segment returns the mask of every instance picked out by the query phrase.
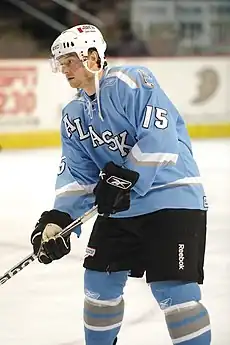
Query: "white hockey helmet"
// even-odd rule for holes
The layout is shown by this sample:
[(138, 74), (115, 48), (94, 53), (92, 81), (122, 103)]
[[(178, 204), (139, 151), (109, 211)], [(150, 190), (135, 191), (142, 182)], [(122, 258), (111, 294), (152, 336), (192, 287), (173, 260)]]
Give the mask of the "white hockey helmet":
[(89, 48), (94, 48), (96, 49), (101, 60), (101, 70), (104, 64), (106, 45), (107, 46), (102, 34), (95, 26), (89, 24), (85, 24), (72, 27), (62, 32), (53, 43), (51, 47), (52, 59), (52, 68), (54, 72), (59, 71), (59, 65), (58, 58), (64, 55), (71, 53), (76, 53), (81, 61), (83, 62), (85, 67), (88, 69), (87, 62), (88, 52)]

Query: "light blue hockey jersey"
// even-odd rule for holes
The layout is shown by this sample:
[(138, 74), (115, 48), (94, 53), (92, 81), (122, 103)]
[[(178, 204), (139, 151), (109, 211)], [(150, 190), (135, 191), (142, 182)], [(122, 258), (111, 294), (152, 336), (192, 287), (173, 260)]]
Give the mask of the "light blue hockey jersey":
[(153, 75), (147, 68), (140, 66), (123, 66), (106, 69), (100, 83), (100, 103), (101, 111), (99, 115), (97, 99), (93, 100), (81, 89), (74, 99), (64, 108), (61, 122), (62, 158), (56, 184), (56, 193), (55, 208), (69, 213), (74, 219), (80, 216), (92, 207), (94, 203), (93, 190), (99, 179), (99, 173), (108, 161), (112, 161), (116, 164), (139, 172), (140, 176), (138, 181), (131, 191), (131, 205), (129, 210), (115, 214), (113, 217), (129, 217), (149, 213), (160, 209), (173, 208), (206, 209), (205, 196), (198, 168), (193, 157), (190, 140), (183, 120), (180, 114), (161, 88)]

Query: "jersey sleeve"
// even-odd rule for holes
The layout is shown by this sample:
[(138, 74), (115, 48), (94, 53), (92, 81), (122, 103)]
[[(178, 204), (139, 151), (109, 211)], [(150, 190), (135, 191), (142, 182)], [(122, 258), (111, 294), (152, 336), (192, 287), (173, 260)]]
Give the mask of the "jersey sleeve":
[(139, 179), (133, 189), (141, 196), (145, 195), (156, 182), (156, 177), (160, 170), (168, 166), (176, 164), (178, 157), (178, 141), (176, 123), (178, 116), (178, 112), (155, 80), (151, 72), (146, 69), (136, 71), (135, 79), (135, 83), (131, 84), (132, 87), (126, 86), (123, 101), (126, 107), (126, 112), (128, 113), (129, 119), (135, 128), (136, 136), (136, 143), (129, 153), (125, 162), (125, 167), (137, 171), (140, 175)]
[(62, 156), (57, 176), (55, 189), (56, 191), (56, 196), (54, 204), (54, 208), (67, 213), (74, 219), (78, 218), (93, 207), (95, 199), (93, 194), (93, 190), (97, 182), (99, 174), (99, 170), (96, 165), (92, 162), (74, 140), (74, 139), (67, 136), (65, 127), (62, 123), (61, 128), (62, 152)]

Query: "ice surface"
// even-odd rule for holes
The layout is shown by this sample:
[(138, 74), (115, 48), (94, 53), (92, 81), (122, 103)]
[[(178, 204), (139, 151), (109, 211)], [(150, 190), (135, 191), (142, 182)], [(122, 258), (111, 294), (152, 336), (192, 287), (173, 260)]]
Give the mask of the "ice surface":
[[(83, 236), (79, 239), (73, 237), (71, 254), (59, 261), (47, 266), (41, 265), (36, 262), (30, 265), (0, 288), (0, 345), (83, 345), (83, 323), (82, 319), (83, 295), (83, 271), (82, 264), (84, 251), (93, 221), (89, 221), (84, 227)], [(0, 276), (32, 251), (29, 241), (31, 231), (41, 212), (52, 207), (54, 195), (54, 185), (60, 153), (59, 149), (18, 151), (13, 152), (1, 151), (0, 157)], [(205, 283), (202, 288), (203, 294), (203, 301), (210, 313), (213, 331), (213, 345), (230, 345), (230, 326), (229, 322), (230, 306), (230, 140), (193, 141), (194, 154), (197, 159), (201, 172), (206, 190), (210, 207), (208, 219), (208, 235), (205, 268)], [(171, 345), (162, 314), (152, 297), (149, 288), (144, 281), (131, 278), (125, 289), (126, 310), (124, 323), (119, 338), (119, 345)]]

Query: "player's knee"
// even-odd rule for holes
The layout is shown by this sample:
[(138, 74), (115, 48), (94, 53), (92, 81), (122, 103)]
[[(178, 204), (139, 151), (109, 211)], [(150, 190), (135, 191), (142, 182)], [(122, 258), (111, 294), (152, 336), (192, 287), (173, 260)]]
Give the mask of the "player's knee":
[(206, 345), (210, 344), (211, 340), (210, 321), (208, 313), (205, 307), (200, 303), (201, 293), (199, 285), (195, 283), (187, 283), (171, 281), (172, 282), (161, 282), (151, 283), (151, 290), (159, 305), (164, 312), (166, 321), (170, 335), (174, 343), (183, 345), (189, 343), (199, 345)]
[(111, 300), (97, 300), (89, 299), (86, 295), (84, 303), (84, 320), (85, 328), (89, 331), (103, 331), (112, 330), (116, 329), (121, 326), (124, 314), (124, 301), (121, 295), (115, 299)]
[(166, 309), (164, 308), (168, 307), (192, 301), (200, 301), (201, 297), (201, 291), (199, 285), (196, 283), (186, 283), (178, 281), (163, 281), (161, 282), (154, 282), (150, 284), (151, 290), (153, 294), (161, 309)]
[(117, 334), (117, 330), (121, 325), (124, 313), (123, 289), (127, 278), (127, 272), (116, 272), (110, 274), (96, 271), (86, 270), (85, 273), (85, 291), (84, 314), (84, 320), (86, 332), (86, 336), (90, 337), (91, 331), (101, 334), (101, 331), (110, 331), (107, 336), (113, 340)]
[(123, 295), (123, 291), (128, 275), (128, 271), (114, 272), (111, 273), (95, 271), (87, 269), (86, 268), (84, 278), (84, 288), (85, 296), (89, 299), (102, 300), (106, 301), (112, 300), (117, 298)]

